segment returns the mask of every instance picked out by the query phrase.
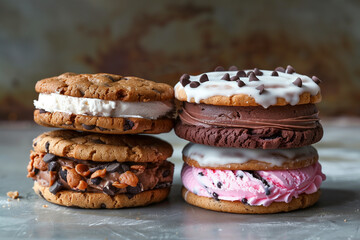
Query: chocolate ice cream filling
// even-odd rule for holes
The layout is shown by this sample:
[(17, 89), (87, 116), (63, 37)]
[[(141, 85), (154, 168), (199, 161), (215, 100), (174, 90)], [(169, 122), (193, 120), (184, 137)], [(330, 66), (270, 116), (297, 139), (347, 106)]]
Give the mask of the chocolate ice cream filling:
[(99, 163), (91, 161), (86, 161), (69, 158), (59, 157), (51, 154), (32, 152), (30, 158), (30, 162), (28, 166), (28, 177), (32, 178), (42, 186), (49, 187), (50, 192), (54, 194), (61, 190), (67, 190), (83, 192), (100, 193), (105, 193), (111, 196), (118, 194), (125, 194), (130, 198), (136, 194), (148, 190), (170, 187), (172, 183), (173, 177), (174, 165), (167, 161), (153, 163), (117, 162), (103, 162)]
[(291, 106), (292, 105), (280, 106), (271, 106), (266, 109), (260, 106), (248, 106), (244, 107), (240, 106), (221, 106), (202, 104), (197, 104), (184, 102), (183, 109), (179, 116), (181, 120), (184, 124), (206, 127), (222, 127), (245, 128), (251, 128), (253, 129), (269, 127), (288, 130), (298, 130), (316, 128), (319, 121), (318, 116), (319, 112), (314, 104), (307, 104)]

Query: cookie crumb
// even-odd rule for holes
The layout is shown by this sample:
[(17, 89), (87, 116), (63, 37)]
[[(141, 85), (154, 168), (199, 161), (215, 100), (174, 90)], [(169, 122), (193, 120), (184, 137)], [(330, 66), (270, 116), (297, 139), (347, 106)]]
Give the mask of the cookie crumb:
[(43, 208), (48, 208), (48, 205), (42, 205)]
[(344, 219), (344, 222), (347, 222), (347, 219)]
[(17, 191), (12, 191), (14, 192), (10, 191), (8, 193), (7, 191), (7, 196), (13, 199), (17, 199), (19, 196), (19, 192)]

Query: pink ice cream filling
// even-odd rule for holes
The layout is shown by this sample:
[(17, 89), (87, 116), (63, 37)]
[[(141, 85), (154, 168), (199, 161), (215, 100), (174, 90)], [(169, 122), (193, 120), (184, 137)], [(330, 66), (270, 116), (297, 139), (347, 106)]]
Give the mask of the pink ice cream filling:
[(318, 162), (310, 166), (298, 169), (290, 170), (264, 171), (221, 170), (197, 168), (184, 164), (181, 175), (184, 187), (191, 192), (199, 196), (211, 197), (216, 200), (241, 201), (246, 204), (257, 206), (268, 206), (274, 202), (284, 202), (289, 203), (294, 197), (296, 198), (303, 193), (310, 194), (317, 192), (326, 177), (321, 170), (321, 166)]

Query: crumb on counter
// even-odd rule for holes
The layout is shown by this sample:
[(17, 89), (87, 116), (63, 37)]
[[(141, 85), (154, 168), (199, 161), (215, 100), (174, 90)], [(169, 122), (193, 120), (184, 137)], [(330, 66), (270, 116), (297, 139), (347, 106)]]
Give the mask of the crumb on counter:
[(42, 205), (43, 208), (48, 208), (48, 205), (44, 204), (46, 205)]
[(8, 193), (7, 191), (7, 196), (13, 199), (18, 199), (19, 195), (19, 192), (17, 191), (9, 191)]

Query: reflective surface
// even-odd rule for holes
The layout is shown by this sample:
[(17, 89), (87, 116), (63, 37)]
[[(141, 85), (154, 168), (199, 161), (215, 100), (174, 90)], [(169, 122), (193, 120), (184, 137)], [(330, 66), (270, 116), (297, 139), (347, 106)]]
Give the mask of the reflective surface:
[[(289, 213), (266, 215), (243, 215), (220, 213), (202, 209), (186, 204), (180, 196), (181, 185), (179, 175), (181, 167), (181, 149), (187, 142), (176, 137), (173, 133), (159, 135), (174, 145), (175, 152), (170, 161), (175, 161), (176, 167), (174, 184), (170, 196), (165, 202), (147, 207), (141, 208), (113, 210), (88, 210), (62, 207), (49, 203), (35, 195), (31, 188), (33, 183), (31, 179), (26, 179), (26, 167), (28, 162), (32, 139), (44, 131), (50, 130), (26, 123), (10, 125), (4, 124), (0, 125), (0, 239), (16, 238), (23, 239), (62, 239), (66, 238), (79, 239), (230, 239), (359, 239), (360, 215), (360, 120), (350, 122), (325, 122), (325, 136), (321, 143), (316, 144), (327, 180), (323, 183), (321, 199), (314, 207)], [(15, 190), (19, 191), (21, 197), (19, 201), (15, 200), (8, 201), (7, 192)]]

